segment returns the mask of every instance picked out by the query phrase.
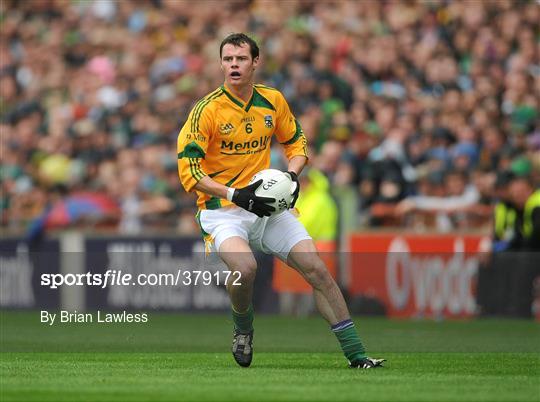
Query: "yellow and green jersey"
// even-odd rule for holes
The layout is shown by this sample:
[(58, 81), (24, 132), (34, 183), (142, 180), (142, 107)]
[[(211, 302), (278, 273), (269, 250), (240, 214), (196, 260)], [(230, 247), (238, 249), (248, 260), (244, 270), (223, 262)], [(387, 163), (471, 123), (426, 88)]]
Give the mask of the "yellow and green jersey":
[[(270, 152), (271, 140), (274, 135), (283, 146), (288, 159), (298, 155), (307, 156), (307, 148), (306, 139), (300, 125), (291, 112), (286, 100), (278, 90), (262, 85), (254, 85), (252, 98), (246, 103), (231, 93), (226, 86), (222, 86), (205, 97), (196, 104), (179, 134), (177, 143), (179, 176), (183, 186), (189, 192), (194, 191), (194, 187), (205, 175), (222, 184), (239, 188), (247, 185), (254, 174), (270, 167)], [(232, 204), (231, 202), (197, 191), (199, 209), (215, 209)]]

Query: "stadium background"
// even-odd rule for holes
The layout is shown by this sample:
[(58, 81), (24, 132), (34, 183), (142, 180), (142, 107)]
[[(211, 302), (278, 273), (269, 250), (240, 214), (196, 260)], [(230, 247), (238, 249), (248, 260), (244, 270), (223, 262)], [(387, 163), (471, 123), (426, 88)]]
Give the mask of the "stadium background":
[[(246, 32), (258, 40), (263, 58), (256, 81), (281, 89), (303, 127), (310, 145), (310, 170), (304, 175), (299, 210), (309, 231), (317, 238), (332, 271), (345, 291), (353, 313), (435, 319), (473, 317), (484, 314), (539, 316), (540, 307), (509, 299), (502, 287), (489, 289), (487, 310), (476, 301), (478, 273), (494, 264), (490, 250), (493, 208), (506, 182), (497, 180), (503, 170), (531, 178), (536, 187), (540, 182), (540, 90), (539, 35), (540, 5), (534, 1), (175, 1), (34, 1), (2, 1), (0, 25), (1, 238), (0, 300), (3, 313), (3, 352), (64, 350), (33, 324), (36, 309), (107, 310), (135, 310), (212, 313), (229, 311), (224, 288), (207, 287), (104, 290), (73, 288), (50, 290), (39, 285), (40, 272), (101, 272), (114, 263), (132, 272), (172, 272), (180, 266), (195, 268), (202, 262), (202, 246), (195, 218), (195, 198), (181, 189), (176, 167), (176, 137), (194, 103), (222, 83), (218, 54), (220, 40), (230, 32)], [(463, 335), (462, 349), (423, 340), (410, 349), (393, 346), (389, 333), (413, 329), (402, 321), (365, 321), (382, 332), (368, 332), (367, 337), (381, 351), (466, 351), (538, 353), (536, 324), (523, 322), (514, 326), (501, 319), (479, 329), (493, 342), (471, 341), (465, 327), (446, 327), (449, 323), (428, 323), (431, 341), (453, 330), (457, 339)], [(260, 256), (255, 305), (257, 312), (282, 313), (280, 324), (295, 331), (290, 315), (310, 315), (313, 311), (308, 288), (269, 257)], [(64, 334), (66, 351), (97, 350), (121, 351), (122, 332), (86, 349)], [(525, 266), (536, 258), (517, 249), (498, 257), (503, 267)], [(201, 351), (201, 347), (155, 341), (147, 350)], [(168, 325), (189, 325), (197, 318), (171, 315), (155, 328), (163, 331)], [(272, 147), (272, 167), (286, 167), (278, 145)], [(534, 399), (534, 381), (521, 390), (520, 400)], [(7, 383), (11, 400), (21, 398), (20, 383)], [(306, 345), (328, 352), (319, 342), (333, 342), (319, 337)], [(517, 282), (510, 293), (521, 294), (532, 289)], [(17, 365), (8, 357), (2, 376)], [(284, 350), (286, 346), (261, 346), (264, 351)], [(432, 206), (424, 196), (445, 197)], [(311, 334), (314, 324), (307, 319), (304, 330)], [(531, 341), (514, 349), (522, 335)], [(215, 340), (207, 340), (210, 352), (216, 351)], [(514, 337), (497, 329), (512, 327)], [(296, 343), (290, 351), (309, 351)], [(127, 345), (144, 350), (140, 342)], [(507, 337), (508, 350), (499, 346)]]

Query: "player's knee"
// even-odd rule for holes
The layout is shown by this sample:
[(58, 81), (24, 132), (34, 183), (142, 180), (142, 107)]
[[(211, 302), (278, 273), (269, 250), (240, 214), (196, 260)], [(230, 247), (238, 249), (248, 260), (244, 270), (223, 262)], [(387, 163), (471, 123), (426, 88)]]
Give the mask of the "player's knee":
[(328, 272), (325, 267), (320, 267), (316, 269), (313, 272), (312, 286), (319, 289), (327, 288), (332, 285), (333, 280), (331, 276)]
[(229, 268), (232, 272), (239, 272), (240, 282), (243, 283), (251, 283), (255, 280), (256, 270), (257, 266), (255, 258), (247, 258), (230, 265)]
[(244, 284), (249, 283), (253, 283), (255, 279), (256, 269), (256, 267), (250, 267), (246, 269), (237, 270), (240, 272), (240, 282)]
[(327, 286), (331, 284), (332, 280), (331, 276), (327, 270), (326, 267), (320, 258), (313, 258), (305, 267), (304, 274), (308, 282), (315, 288), (322, 288)]

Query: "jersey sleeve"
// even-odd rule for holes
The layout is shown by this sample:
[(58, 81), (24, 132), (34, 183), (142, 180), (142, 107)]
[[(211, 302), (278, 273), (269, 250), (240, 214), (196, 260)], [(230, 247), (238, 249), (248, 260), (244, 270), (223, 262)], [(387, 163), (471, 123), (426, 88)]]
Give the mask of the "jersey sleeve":
[(307, 150), (307, 141), (301, 126), (297, 119), (293, 115), (285, 99), (280, 92), (276, 101), (276, 136), (278, 140), (284, 147), (285, 154), (288, 160), (295, 156), (304, 156), (308, 159)]
[(201, 160), (205, 158), (209, 142), (212, 136), (212, 119), (207, 107), (201, 110), (196, 107), (191, 112), (186, 122), (179, 133), (177, 141), (178, 163), (178, 171), (181, 183), (187, 192), (193, 191), (194, 187), (201, 179), (207, 175), (201, 167)]

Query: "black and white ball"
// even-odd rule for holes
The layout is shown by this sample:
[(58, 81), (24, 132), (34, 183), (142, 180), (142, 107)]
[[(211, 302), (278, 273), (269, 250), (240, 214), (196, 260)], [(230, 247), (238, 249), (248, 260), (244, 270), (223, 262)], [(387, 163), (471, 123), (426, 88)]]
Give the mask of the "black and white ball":
[(276, 169), (266, 169), (255, 174), (251, 180), (250, 184), (261, 179), (263, 180), (260, 186), (256, 189), (255, 193), (257, 196), (274, 198), (274, 202), (268, 204), (274, 207), (273, 215), (280, 213), (290, 208), (291, 203), (293, 199), (293, 194), (296, 188), (296, 183), (291, 180), (288, 174)]

